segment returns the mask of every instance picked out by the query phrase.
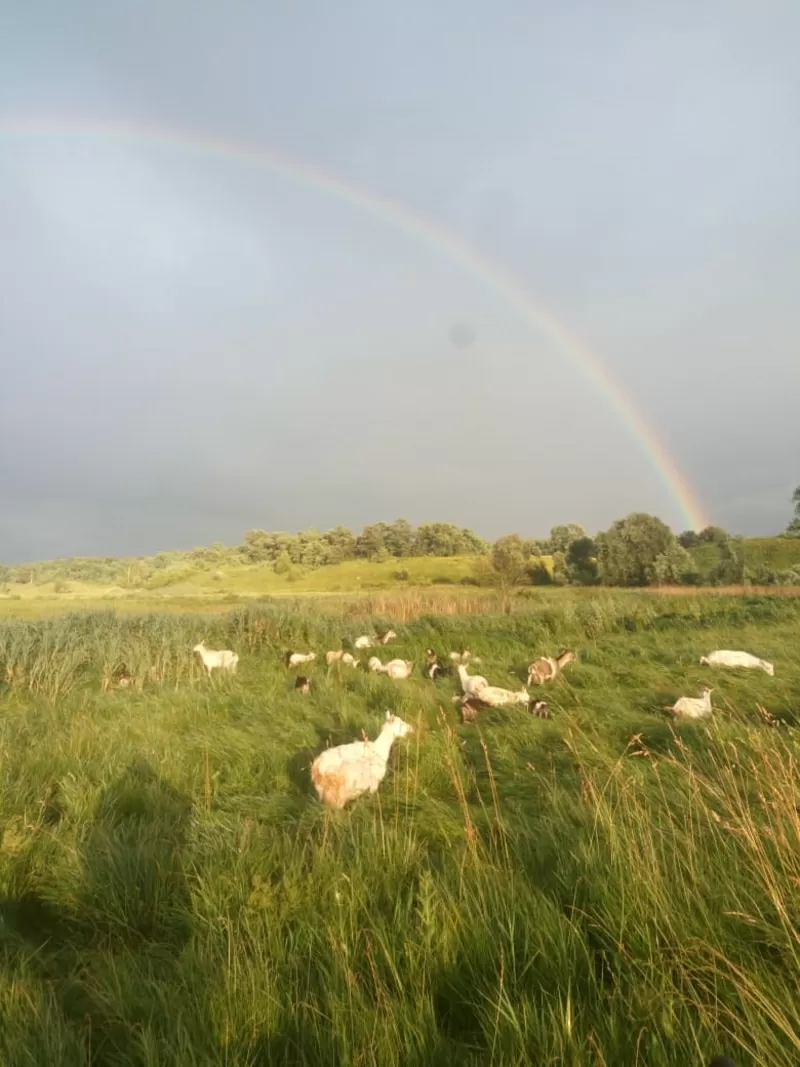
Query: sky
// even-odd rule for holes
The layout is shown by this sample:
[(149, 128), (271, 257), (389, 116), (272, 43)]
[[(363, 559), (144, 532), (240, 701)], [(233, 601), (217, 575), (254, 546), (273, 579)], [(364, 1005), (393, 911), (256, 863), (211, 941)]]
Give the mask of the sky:
[[(703, 518), (742, 534), (771, 534), (785, 527), (800, 474), (800, 319), (796, 313), (800, 259), (800, 10), (795, 0), (562, 1), (268, 3), (42, 1), (0, 6), (0, 562), (70, 555), (127, 555), (241, 540), (246, 529), (353, 528), (378, 520), (454, 521), (491, 538), (510, 531), (541, 537), (556, 523), (577, 521), (593, 532), (635, 509), (659, 514), (678, 531), (692, 520), (605, 383), (615, 382), (694, 494)], [(566, 334), (579, 341), (596, 376), (563, 344)], [(509, 294), (509, 285), (540, 311), (537, 322)], [(376, 196), (393, 210), (370, 210)], [(280, 166), (256, 165), (265, 152)]]

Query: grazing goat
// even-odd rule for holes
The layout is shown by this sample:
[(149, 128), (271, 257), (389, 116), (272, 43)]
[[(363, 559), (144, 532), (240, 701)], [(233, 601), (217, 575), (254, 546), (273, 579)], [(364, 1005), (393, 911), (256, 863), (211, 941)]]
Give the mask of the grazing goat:
[(384, 646), (392, 640), (397, 638), (397, 634), (394, 630), (390, 629), (377, 636), (377, 643)]
[(303, 653), (287, 651), (286, 654), (286, 665), (289, 669), (303, 664), (313, 662), (316, 657), (316, 653)]
[(547, 719), (552, 717), (548, 706), (546, 702), (541, 700), (536, 700), (529, 707), (531, 714), (536, 717)]
[(736, 667), (764, 670), (769, 676), (774, 676), (774, 664), (743, 651), (718, 650), (700, 658), (700, 665)]
[(477, 696), (482, 689), (488, 686), (488, 682), (486, 678), (476, 675), (470, 676), (467, 672), (467, 668), (462, 664), (458, 664), (458, 672), (464, 696), (468, 697)]
[(327, 651), (325, 657), (326, 663), (329, 667), (335, 662), (342, 660), (344, 653), (342, 649), (337, 651)]
[(528, 679), (528, 686), (534, 683), (538, 685), (555, 679), (561, 672), (566, 665), (576, 660), (576, 654), (568, 649), (555, 658), (543, 657), (535, 661), (529, 666)]
[(387, 710), (385, 723), (379, 735), (374, 742), (364, 741), (347, 744), (328, 749), (314, 760), (311, 767), (311, 778), (320, 800), (333, 807), (342, 808), (349, 801), (367, 792), (376, 793), (386, 773), (387, 763), (394, 740), (413, 733), (413, 727)]
[(373, 643), (373, 639), (367, 635), (358, 636), (353, 643), (353, 647), (356, 649), (366, 649), (372, 647)]
[(238, 653), (228, 650), (213, 650), (206, 648), (204, 641), (202, 641), (193, 648), (193, 652), (199, 653), (205, 668), (210, 676), (213, 669), (223, 669), (235, 674), (239, 658)]
[(349, 652), (343, 652), (341, 659), (341, 664), (352, 667), (357, 667), (360, 661)]
[(376, 656), (369, 658), (368, 665), (369, 670), (375, 673), (383, 673), (393, 679), (401, 680), (410, 677), (414, 669), (414, 665), (412, 661), (404, 661), (400, 659), (393, 660), (384, 665)]
[(298, 676), (295, 680), (294, 689), (302, 694), (308, 694), (311, 688), (311, 684), (309, 678), (305, 676)]
[(680, 697), (670, 709), (676, 716), (694, 719), (708, 718), (712, 713), (711, 696), (713, 689), (705, 687), (701, 698)]

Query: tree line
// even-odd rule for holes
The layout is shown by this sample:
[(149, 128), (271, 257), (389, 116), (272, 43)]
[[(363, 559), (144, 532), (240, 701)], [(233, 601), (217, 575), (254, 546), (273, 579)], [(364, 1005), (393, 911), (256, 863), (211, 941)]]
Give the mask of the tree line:
[[(165, 581), (179, 569), (203, 568), (216, 569), (245, 564), (270, 564), (279, 575), (298, 576), (306, 571), (351, 560), (385, 561), (416, 557), (475, 556), (475, 581), (508, 587), (526, 584), (643, 586), (663, 584), (800, 584), (800, 553), (780, 552), (784, 564), (749, 558), (745, 541), (716, 526), (677, 535), (657, 517), (635, 512), (592, 537), (577, 523), (554, 526), (547, 538), (527, 539), (517, 534), (506, 535), (491, 543), (470, 529), (444, 522), (425, 523), (416, 527), (404, 519), (367, 525), (358, 534), (343, 525), (324, 531), (312, 529), (295, 533), (248, 530), (241, 545), (229, 547), (219, 543), (194, 549), (126, 559), (111, 557), (75, 558), (15, 566), (0, 566), (0, 583), (61, 581), (70, 580), (115, 583), (128, 587), (157, 584), (161, 575)], [(800, 485), (793, 494), (794, 515), (780, 539), (800, 538)]]

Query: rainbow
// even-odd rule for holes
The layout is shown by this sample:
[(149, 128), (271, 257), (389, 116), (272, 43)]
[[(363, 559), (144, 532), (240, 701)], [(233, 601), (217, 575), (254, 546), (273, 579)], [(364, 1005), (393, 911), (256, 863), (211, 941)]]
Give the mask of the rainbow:
[(604, 365), (601, 359), (549, 312), (534, 301), (522, 283), (505, 268), (491, 262), (446, 229), (412, 213), (403, 206), (306, 163), (272, 153), (254, 145), (150, 124), (74, 119), (0, 118), (0, 138), (63, 136), (144, 142), (204, 155), (219, 156), (287, 178), (316, 191), (323, 192), (409, 234), (439, 252), (504, 299), (537, 330), (547, 336), (607, 401), (649, 460), (689, 528), (700, 529), (711, 523), (688, 481), (669, 454), (666, 447)]

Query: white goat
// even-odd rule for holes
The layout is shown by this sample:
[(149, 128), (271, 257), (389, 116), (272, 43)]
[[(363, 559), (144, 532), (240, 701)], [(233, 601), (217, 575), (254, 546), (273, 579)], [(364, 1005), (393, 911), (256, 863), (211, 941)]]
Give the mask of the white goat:
[(316, 657), (316, 653), (301, 653), (288, 651), (286, 654), (286, 666), (291, 668), (314, 661)]
[(340, 662), (344, 665), (352, 667), (357, 667), (360, 661), (358, 659), (348, 652), (344, 652), (341, 657), (341, 661)]
[(368, 669), (375, 673), (385, 673), (389, 678), (400, 680), (409, 678), (413, 672), (414, 666), (413, 662), (397, 659), (390, 661), (386, 664), (381, 663), (378, 657), (372, 656), (368, 662)]
[(239, 658), (238, 654), (229, 650), (214, 650), (206, 648), (204, 641), (202, 641), (193, 648), (193, 652), (199, 653), (205, 668), (210, 676), (212, 670), (217, 669), (227, 670), (235, 674)]
[(568, 650), (554, 658), (548, 657), (543, 657), (530, 664), (528, 676), (528, 687), (532, 684), (542, 684), (555, 679), (566, 665), (576, 660), (576, 653)]
[(677, 716), (694, 719), (708, 718), (712, 713), (712, 708), (710, 696), (714, 689), (705, 687), (701, 698), (680, 697), (670, 710)]
[(335, 662), (342, 660), (344, 654), (343, 650), (338, 650), (336, 651), (327, 651), (325, 657), (326, 663), (329, 667)]
[(354, 649), (366, 649), (372, 647), (373, 643), (373, 639), (367, 635), (358, 636), (353, 643)]
[(376, 793), (386, 773), (388, 759), (395, 739), (413, 733), (413, 727), (387, 710), (383, 728), (374, 742), (364, 741), (347, 744), (328, 749), (315, 759), (311, 767), (311, 778), (320, 800), (333, 807), (342, 808), (349, 801), (367, 792)]
[(473, 699), (484, 705), (495, 708), (517, 704), (529, 705), (530, 697), (528, 691), (524, 688), (519, 691), (511, 691), (500, 687), (488, 686), (481, 687), (476, 693), (467, 696), (466, 700)]
[(458, 664), (458, 672), (463, 692), (466, 697), (478, 696), (480, 692), (483, 688), (488, 687), (488, 682), (486, 678), (477, 675), (469, 676), (466, 667), (462, 664)]
[[(469, 723), (474, 721), (481, 710), (492, 705), (486, 703), (479, 697), (462, 697), (460, 707), (463, 723)], [(533, 716), (545, 719), (551, 718), (551, 713), (545, 701), (538, 700), (529, 705), (529, 710)]]
[(764, 670), (769, 676), (774, 676), (774, 664), (743, 651), (718, 650), (700, 658), (700, 665), (736, 667)]

